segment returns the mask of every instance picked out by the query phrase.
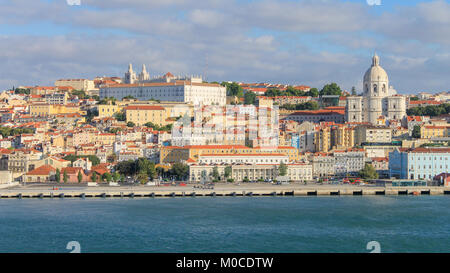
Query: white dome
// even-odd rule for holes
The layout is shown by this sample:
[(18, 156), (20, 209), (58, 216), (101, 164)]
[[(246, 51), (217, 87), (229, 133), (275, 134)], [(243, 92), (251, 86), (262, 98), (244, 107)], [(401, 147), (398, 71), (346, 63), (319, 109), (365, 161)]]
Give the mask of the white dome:
[(388, 76), (386, 72), (379, 64), (379, 57), (375, 54), (373, 58), (372, 66), (367, 70), (364, 76), (364, 82), (371, 82), (388, 81)]

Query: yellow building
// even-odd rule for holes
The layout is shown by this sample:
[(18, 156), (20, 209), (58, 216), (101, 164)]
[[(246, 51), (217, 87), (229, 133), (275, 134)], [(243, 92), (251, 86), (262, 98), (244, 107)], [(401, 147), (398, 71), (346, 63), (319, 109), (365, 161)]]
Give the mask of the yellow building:
[(55, 137), (51, 139), (52, 143), (53, 146), (60, 147), (64, 147), (64, 136), (59, 136)]
[(331, 146), (335, 149), (343, 149), (350, 148), (355, 146), (355, 133), (354, 129), (350, 127), (340, 126), (336, 126), (331, 129)]
[(101, 104), (103, 105), (98, 105), (99, 118), (110, 117), (111, 117), (116, 113), (120, 112), (122, 108), (118, 105), (108, 104), (105, 105)]
[(167, 117), (167, 113), (165, 108), (160, 106), (142, 105), (132, 105), (125, 108), (126, 114), (126, 122), (133, 122), (136, 126), (141, 126), (149, 122), (160, 126), (164, 126), (168, 124)]
[(298, 149), (288, 146), (281, 146), (274, 149), (270, 149), (253, 148), (241, 145), (193, 145), (189, 146), (185, 146), (181, 147), (175, 146), (170, 146), (162, 147), (160, 153), (160, 163), (173, 163), (177, 162), (186, 161), (189, 159), (197, 160), (199, 155), (206, 154), (210, 155), (233, 154), (265, 154), (270, 153), (283, 154), (288, 156), (291, 162), (299, 160), (299, 156)]
[(96, 142), (102, 145), (110, 145), (114, 144), (116, 137), (116, 135), (112, 133), (101, 133), (97, 135), (96, 136)]
[(314, 142), (315, 148), (317, 152), (328, 152), (331, 148), (331, 138), (330, 127), (326, 127), (315, 132), (314, 137)]
[(80, 111), (80, 107), (76, 106), (57, 105), (45, 104), (31, 104), (29, 107), (30, 114), (33, 116), (47, 116), (61, 114), (79, 113), (80, 115), (86, 114), (85, 111)]
[(446, 126), (428, 125), (424, 125), (422, 126), (421, 127), (421, 139), (440, 138), (449, 136), (449, 132), (450, 126)]

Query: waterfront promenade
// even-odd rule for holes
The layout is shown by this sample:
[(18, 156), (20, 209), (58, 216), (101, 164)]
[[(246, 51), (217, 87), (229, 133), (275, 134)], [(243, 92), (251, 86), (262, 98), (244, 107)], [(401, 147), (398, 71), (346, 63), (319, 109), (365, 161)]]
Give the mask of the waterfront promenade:
[(450, 194), (450, 188), (444, 187), (420, 186), (422, 187), (378, 187), (366, 185), (359, 186), (349, 185), (321, 185), (317, 184), (309, 185), (300, 184), (278, 185), (259, 183), (243, 183), (241, 184), (217, 184), (213, 187), (205, 188), (194, 187), (193, 185), (179, 186), (107, 186), (89, 187), (82, 185), (25, 185), (21, 185), (6, 189), (0, 189), (0, 198), (86, 198), (101, 197), (105, 198), (120, 197), (197, 197), (208, 196), (212, 197), (217, 196), (309, 196), (370, 195), (443, 195)]

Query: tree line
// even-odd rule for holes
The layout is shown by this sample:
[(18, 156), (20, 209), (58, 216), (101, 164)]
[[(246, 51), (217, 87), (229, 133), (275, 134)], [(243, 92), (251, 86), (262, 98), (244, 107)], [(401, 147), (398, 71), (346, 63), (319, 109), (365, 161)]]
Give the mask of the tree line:
[(185, 180), (189, 173), (189, 166), (183, 163), (174, 163), (171, 168), (167, 171), (161, 167), (156, 167), (155, 163), (150, 161), (146, 158), (140, 158), (136, 160), (121, 161), (116, 165), (115, 170), (121, 174), (128, 176), (136, 177), (141, 183), (145, 183), (149, 180), (153, 180), (159, 176), (164, 177), (171, 176), (175, 176), (179, 180)]
[(450, 103), (443, 103), (445, 104), (437, 105), (431, 105), (414, 107), (409, 109), (407, 109), (407, 115), (410, 116), (437, 116), (450, 113)]
[(315, 101), (308, 101), (308, 102), (297, 104), (285, 104), (281, 106), (280, 105), (280, 109), (293, 110), (318, 110), (319, 108), (319, 104)]
[(29, 134), (34, 133), (34, 130), (30, 128), (12, 128), (8, 127), (0, 126), (0, 135), (4, 138), (11, 136), (14, 136), (22, 134)]

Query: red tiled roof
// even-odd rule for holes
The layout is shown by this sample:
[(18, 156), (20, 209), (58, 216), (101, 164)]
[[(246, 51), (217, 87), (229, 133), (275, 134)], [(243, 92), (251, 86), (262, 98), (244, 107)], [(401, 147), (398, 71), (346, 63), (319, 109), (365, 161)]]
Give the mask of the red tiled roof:
[(44, 165), (26, 173), (26, 175), (49, 175), (51, 171), (52, 172), (55, 172), (56, 170), (56, 169), (49, 165)]
[(199, 156), (205, 157), (208, 156), (219, 156), (223, 157), (230, 156), (259, 156), (257, 157), (266, 156), (287, 156), (284, 154), (203, 154)]
[(165, 110), (165, 108), (160, 106), (156, 106), (142, 105), (135, 105), (133, 106), (129, 106), (124, 109), (127, 110)]
[(410, 151), (413, 153), (450, 153), (450, 148), (424, 148), (418, 147), (420, 148), (416, 148)]

